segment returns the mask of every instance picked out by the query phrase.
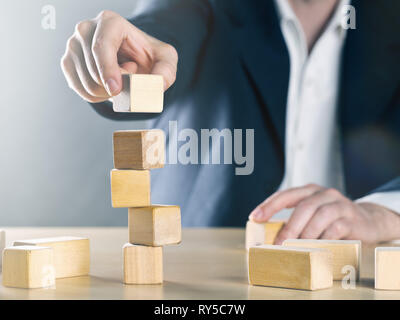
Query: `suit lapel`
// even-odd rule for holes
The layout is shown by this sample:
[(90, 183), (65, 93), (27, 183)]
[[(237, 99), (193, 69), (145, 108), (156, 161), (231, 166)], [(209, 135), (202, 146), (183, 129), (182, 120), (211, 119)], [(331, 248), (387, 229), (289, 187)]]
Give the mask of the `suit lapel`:
[[(388, 130), (389, 117), (395, 114), (393, 108), (398, 108), (399, 104), (400, 63), (400, 46), (398, 38), (400, 26), (397, 14), (400, 9), (400, 1), (380, 1), (354, 0), (352, 4), (356, 10), (356, 30), (348, 30), (342, 60), (341, 84), (339, 102), (339, 119), (343, 137), (342, 152), (347, 193), (351, 196), (356, 198), (363, 195), (366, 190), (371, 190), (381, 183), (372, 172), (368, 178), (364, 174), (371, 169), (366, 161), (361, 160), (371, 151), (362, 146), (368, 146), (368, 137), (373, 138), (373, 128)], [(374, 172), (380, 168), (373, 168)]]
[(398, 38), (398, 34), (395, 30), (399, 30), (398, 17), (394, 19), (389, 19), (392, 15), (390, 11), (396, 12), (400, 9), (399, 2), (390, 1), (389, 6), (385, 6), (383, 2), (377, 1), (360, 1), (354, 0), (353, 5), (356, 9), (356, 30), (348, 30), (343, 55), (339, 106), (341, 126), (346, 131), (367, 124), (376, 124), (392, 102), (396, 90), (399, 84), (400, 66), (399, 62), (400, 54), (400, 44)]
[(282, 148), (284, 145), (285, 137), (286, 105), (289, 76), (289, 58), (273, 3), (273, 1), (251, 1), (249, 9), (254, 11), (244, 18), (241, 25), (236, 31), (236, 35), (242, 62), (251, 82), (257, 91), (261, 100), (262, 114), (269, 118), (266, 123), (272, 122)]

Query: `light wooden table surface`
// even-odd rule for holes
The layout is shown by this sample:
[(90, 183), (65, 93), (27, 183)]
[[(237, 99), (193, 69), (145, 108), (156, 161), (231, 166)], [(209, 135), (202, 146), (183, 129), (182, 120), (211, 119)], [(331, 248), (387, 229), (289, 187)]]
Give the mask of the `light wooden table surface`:
[(127, 228), (6, 228), (7, 236), (7, 244), (11, 245), (14, 240), (66, 235), (89, 237), (91, 242), (91, 269), (90, 276), (62, 279), (56, 280), (56, 288), (42, 289), (24, 289), (6, 288), (0, 285), (0, 300), (5, 299), (400, 299), (400, 291), (377, 291), (373, 289), (373, 248), (369, 247), (363, 249), (362, 279), (357, 285), (356, 289), (342, 289), (341, 282), (335, 282), (334, 288), (313, 292), (275, 288), (248, 286), (247, 279), (246, 252), (244, 248), (244, 229), (185, 229), (183, 233), (183, 240), (181, 245), (164, 247), (164, 277), (165, 281), (163, 285), (125, 285), (121, 282), (122, 270), (122, 246), (127, 240)]

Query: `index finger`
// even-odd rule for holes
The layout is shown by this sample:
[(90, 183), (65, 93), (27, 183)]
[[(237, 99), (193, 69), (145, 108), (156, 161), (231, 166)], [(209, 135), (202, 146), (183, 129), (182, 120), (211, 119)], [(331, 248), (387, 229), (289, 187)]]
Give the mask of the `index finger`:
[(296, 206), (299, 202), (308, 197), (321, 190), (323, 188), (315, 184), (310, 184), (305, 186), (293, 188), (285, 190), (273, 195), (257, 207), (250, 215), (250, 219), (256, 222), (265, 222), (269, 220), (273, 215), (286, 208), (292, 208)]
[(124, 63), (133, 62), (141, 66), (147, 66), (151, 64), (152, 54), (150, 45), (142, 32), (120, 16), (111, 14), (98, 20), (97, 27), (93, 37), (92, 48), (93, 55), (102, 81), (106, 89), (111, 96), (118, 94), (122, 89), (122, 78), (119, 63), (119, 54)]
[(92, 46), (92, 53), (102, 82), (110, 96), (116, 95), (122, 88), (122, 78), (117, 56), (118, 50), (123, 40), (123, 35), (118, 26), (118, 22), (114, 20), (110, 21), (106, 20), (99, 21), (93, 37)]

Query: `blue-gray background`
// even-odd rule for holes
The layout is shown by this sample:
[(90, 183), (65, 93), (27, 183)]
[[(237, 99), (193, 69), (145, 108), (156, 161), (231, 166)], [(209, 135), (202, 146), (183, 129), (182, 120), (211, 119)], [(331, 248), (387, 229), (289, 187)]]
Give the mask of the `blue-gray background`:
[[(79, 226), (106, 226), (125, 225), (127, 221), (126, 209), (112, 209), (110, 203), (109, 171), (112, 167), (112, 132), (118, 129), (131, 129), (143, 127), (144, 123), (122, 122), (114, 122), (100, 117), (67, 86), (60, 68), (60, 58), (64, 52), (66, 40), (72, 33), (75, 25), (78, 21), (96, 16), (100, 10), (109, 9), (126, 16), (130, 15), (135, 9), (140, 11), (135, 0), (84, 0), (49, 0), (45, 1), (31, 0), (2, 0), (0, 12), (1, 47), (0, 54), (1, 74), (0, 81), (1, 103), (0, 130), (0, 226)], [(41, 9), (46, 4), (54, 5), (56, 10), (56, 30), (43, 30), (41, 26)]]

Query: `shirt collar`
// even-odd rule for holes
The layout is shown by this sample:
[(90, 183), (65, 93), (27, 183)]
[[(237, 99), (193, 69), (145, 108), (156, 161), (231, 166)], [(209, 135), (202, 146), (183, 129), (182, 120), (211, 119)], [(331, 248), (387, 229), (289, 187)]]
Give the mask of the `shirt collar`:
[(295, 14), (288, 1), (289, 0), (274, 0), (276, 9), (277, 9), (278, 17), (281, 21), (296, 21), (297, 19), (296, 15)]

